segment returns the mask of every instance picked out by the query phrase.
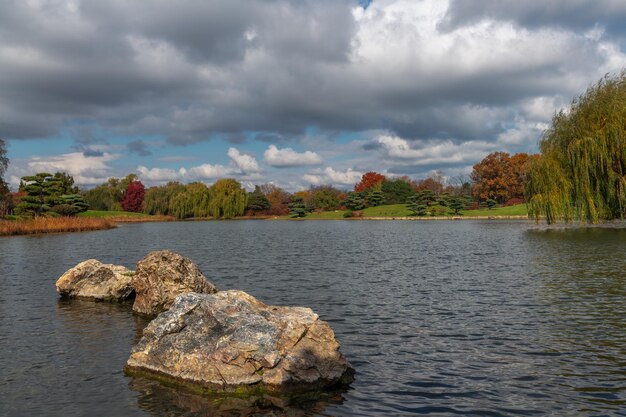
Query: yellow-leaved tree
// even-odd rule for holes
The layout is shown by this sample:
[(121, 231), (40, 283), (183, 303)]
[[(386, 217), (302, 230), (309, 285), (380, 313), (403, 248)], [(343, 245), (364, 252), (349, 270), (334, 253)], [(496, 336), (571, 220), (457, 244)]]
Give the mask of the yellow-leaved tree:
[(209, 205), (209, 214), (214, 217), (227, 219), (242, 215), (244, 213), (247, 201), (247, 193), (240, 183), (234, 179), (220, 179), (210, 187), (209, 192), (210, 196)]
[(623, 219), (626, 214), (626, 71), (616, 76), (606, 76), (573, 101), (569, 111), (561, 111), (553, 117), (552, 125), (540, 142), (541, 158), (532, 163), (527, 173), (526, 196), (529, 206), (529, 213), (537, 219), (543, 215), (547, 222), (580, 220), (592, 223), (615, 219)]

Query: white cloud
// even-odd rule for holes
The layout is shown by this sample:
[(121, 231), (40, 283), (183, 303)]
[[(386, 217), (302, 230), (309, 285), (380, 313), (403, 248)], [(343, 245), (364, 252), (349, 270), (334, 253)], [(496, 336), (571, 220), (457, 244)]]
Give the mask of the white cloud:
[(147, 181), (162, 182), (173, 181), (182, 179), (186, 175), (186, 171), (183, 167), (177, 171), (171, 169), (163, 168), (149, 168), (142, 166), (138, 166), (137, 171), (139, 174), (139, 178)]
[(236, 175), (238, 171), (232, 168), (217, 164), (216, 165), (208, 164), (204, 164), (199, 166), (193, 167), (186, 171), (187, 176), (192, 179), (218, 179)]
[(382, 145), (387, 152), (388, 156), (393, 158), (410, 159), (420, 158), (424, 156), (424, 152), (419, 150), (412, 149), (407, 141), (401, 138), (387, 135), (383, 135), (385, 136), (380, 136), (377, 140), (378, 143)]
[(537, 122), (520, 121), (514, 127), (506, 130), (497, 136), (497, 147), (501, 150), (506, 149), (512, 146), (522, 146), (532, 141), (537, 141), (540, 136), (549, 128), (549, 123)]
[(314, 165), (318, 165), (323, 162), (321, 157), (317, 153), (310, 151), (306, 151), (302, 153), (298, 153), (291, 148), (278, 149), (275, 145), (271, 144), (264, 153), (265, 161), (270, 165), (276, 167), (290, 167)]
[(252, 156), (240, 153), (236, 148), (232, 147), (228, 149), (228, 155), (231, 160), (242, 172), (247, 173), (255, 173), (260, 171), (259, 165), (254, 157)]
[(362, 178), (363, 173), (349, 169), (345, 171), (337, 171), (331, 167), (327, 167), (323, 170), (319, 169), (303, 176), (303, 179), (308, 183), (314, 185), (325, 185), (329, 184), (334, 185), (354, 185)]
[(567, 103), (563, 99), (563, 97), (555, 96), (538, 96), (528, 99), (522, 100), (519, 106), (520, 112), (526, 119), (546, 122), (550, 121), (555, 112), (566, 107)]
[[(506, 19), (501, 21), (490, 19), (480, 20), (471, 25), (456, 28), (450, 31), (441, 31), (439, 24), (443, 19), (449, 6), (447, 1), (435, 0), (383, 0), (374, 2), (365, 10), (355, 7), (354, 16), (358, 24), (356, 58), (372, 76), (383, 76), (384, 87), (393, 87), (394, 83), (390, 76), (399, 75), (395, 84), (427, 90), (458, 78), (471, 77), (482, 74), (517, 73), (521, 70), (540, 69), (552, 64), (572, 62), (573, 55), (598, 58), (599, 48), (583, 36), (559, 27), (549, 27), (532, 30), (515, 25)], [(586, 85), (590, 71), (596, 72), (593, 76), (602, 76), (596, 68), (581, 66), (571, 73)], [(416, 80), (426, 80), (429, 82), (416, 82)], [(613, 53), (622, 55), (618, 50)]]
[(422, 148), (418, 149), (414, 149), (408, 141), (399, 137), (387, 135), (383, 135), (376, 140), (383, 148), (387, 156), (405, 163), (417, 166), (459, 164), (470, 163), (482, 159), (488, 152), (494, 148), (495, 144), (482, 141), (469, 141), (456, 144), (449, 140), (443, 141), (422, 143)]
[(189, 169), (182, 167), (177, 170), (166, 168), (148, 168), (144, 166), (140, 166), (136, 169), (142, 179), (154, 182), (163, 182), (175, 180), (194, 180), (217, 179), (228, 177), (237, 177), (247, 181), (260, 178), (260, 168), (255, 158), (249, 155), (243, 154), (233, 147), (230, 147), (227, 153), (231, 161), (231, 165), (227, 166), (219, 164), (211, 164), (207, 163), (189, 168)]
[(75, 152), (49, 157), (32, 157), (26, 164), (25, 175), (40, 172), (48, 172), (53, 173), (59, 171), (66, 172), (73, 176), (76, 184), (83, 185), (90, 185), (99, 184), (105, 181), (110, 176), (112, 168), (108, 163), (119, 158), (119, 154), (104, 153), (100, 156), (86, 156), (81, 152)]

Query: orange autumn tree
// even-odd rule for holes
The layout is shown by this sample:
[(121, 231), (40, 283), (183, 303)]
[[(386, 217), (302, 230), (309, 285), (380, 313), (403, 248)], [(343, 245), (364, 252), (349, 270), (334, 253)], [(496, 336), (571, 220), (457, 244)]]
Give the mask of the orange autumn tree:
[(355, 185), (354, 192), (360, 192), (367, 191), (375, 188), (383, 183), (387, 179), (384, 175), (374, 172), (366, 172), (362, 177), (360, 182)]
[(538, 154), (533, 154), (529, 155), (525, 153), (518, 153), (510, 156), (510, 173), (512, 177), (510, 192), (511, 194), (511, 198), (524, 199), (525, 186), (527, 173), (531, 163), (538, 160), (541, 156)]
[(281, 188), (270, 183), (259, 185), (259, 190), (263, 193), (268, 200), (270, 204), (270, 208), (266, 212), (270, 215), (285, 215), (289, 213), (288, 205), (290, 200), (290, 194)]
[(473, 189), (473, 193), (476, 198), (483, 201), (491, 199), (503, 203), (510, 199), (518, 199), (522, 200), (524, 196), (524, 186), (526, 173), (530, 161), (539, 157), (536, 155), (529, 155), (525, 153), (519, 153), (512, 156), (505, 152), (494, 152), (486, 156), (486, 157), (473, 167), (473, 170), (470, 176), (474, 184)]

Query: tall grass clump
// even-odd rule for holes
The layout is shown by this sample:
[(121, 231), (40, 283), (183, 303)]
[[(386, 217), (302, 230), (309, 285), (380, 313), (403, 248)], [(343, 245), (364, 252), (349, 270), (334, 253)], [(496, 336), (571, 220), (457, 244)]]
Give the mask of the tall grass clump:
[(49, 233), (72, 232), (98, 230), (110, 229), (116, 227), (115, 223), (107, 219), (99, 218), (59, 217), (36, 217), (31, 219), (19, 220), (0, 220), (0, 236), (20, 235), (31, 234)]
[(552, 125), (540, 142), (541, 158), (531, 165), (527, 174), (526, 197), (529, 204), (529, 214), (536, 219), (544, 215), (549, 224), (558, 221), (569, 222), (575, 220), (596, 223), (607, 220), (624, 219), (626, 212), (626, 70), (615, 76), (606, 76), (579, 97), (573, 100), (569, 111), (561, 111), (553, 117)]

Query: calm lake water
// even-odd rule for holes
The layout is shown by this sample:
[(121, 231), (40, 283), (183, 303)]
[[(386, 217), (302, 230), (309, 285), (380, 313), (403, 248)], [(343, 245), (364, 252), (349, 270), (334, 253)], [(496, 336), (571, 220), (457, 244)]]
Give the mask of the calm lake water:
[[(428, 221), (237, 221), (129, 224), (110, 231), (30, 237), (0, 238), (0, 416), (83, 416), (335, 415), (532, 416), (626, 416), (626, 229), (612, 228), (546, 230), (528, 222)], [(146, 322), (132, 315), (130, 305), (59, 301), (53, 284), (62, 273), (82, 260), (93, 258), (130, 267), (151, 250), (169, 248), (193, 259), (220, 289), (240, 288), (269, 304), (309, 306), (332, 325), (344, 353), (356, 369), (356, 380), (349, 390), (302, 401), (282, 402), (209, 399), (166, 387), (148, 380), (126, 378), (121, 369)]]

